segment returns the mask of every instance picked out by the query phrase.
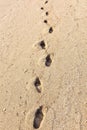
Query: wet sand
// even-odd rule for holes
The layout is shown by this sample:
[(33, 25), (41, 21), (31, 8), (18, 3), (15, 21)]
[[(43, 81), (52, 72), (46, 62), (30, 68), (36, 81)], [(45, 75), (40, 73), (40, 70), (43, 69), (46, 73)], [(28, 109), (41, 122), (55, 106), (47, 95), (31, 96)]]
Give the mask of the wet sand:
[(81, 0), (43, 0), (0, 0), (0, 130), (33, 130), (37, 129), (44, 130), (87, 130), (87, 12), (87, 0)]

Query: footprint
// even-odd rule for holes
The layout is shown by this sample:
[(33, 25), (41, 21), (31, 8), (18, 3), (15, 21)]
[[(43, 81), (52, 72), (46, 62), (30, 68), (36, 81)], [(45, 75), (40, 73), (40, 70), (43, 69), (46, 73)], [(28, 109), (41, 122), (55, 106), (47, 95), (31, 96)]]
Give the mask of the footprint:
[(50, 54), (48, 54), (45, 59), (45, 65), (48, 67), (51, 65), (52, 61)]
[(42, 106), (40, 106), (40, 108), (36, 110), (35, 117), (33, 122), (33, 126), (36, 130), (37, 129), (39, 128), (41, 123), (43, 119)]
[(46, 20), (44, 20), (44, 23), (48, 23), (48, 21)]
[(42, 90), (41, 83), (39, 77), (36, 77), (35, 82), (34, 80), (34, 85), (36, 89), (40, 94)]
[(33, 43), (33, 47), (37, 49), (38, 50), (42, 49), (46, 49), (47, 45), (44, 40), (42, 40), (38, 42), (38, 40), (34, 45)]
[(47, 110), (47, 108), (42, 106), (41, 106), (36, 110), (35, 115), (33, 122), (33, 126), (36, 130), (37, 129), (40, 127), (43, 120), (45, 114)]
[(45, 41), (43, 40), (39, 42), (39, 44), (42, 49), (45, 49)]
[(46, 14), (47, 17), (49, 14), (48, 10), (45, 14)]
[(42, 8), (41, 6), (41, 10), (44, 10), (43, 6)]
[(45, 4), (49, 3), (47, 2), (49, 1), (45, 1)]
[[(28, 110), (26, 114), (24, 123), (25, 125), (25, 129), (28, 130), (32, 130), (37, 129), (41, 127), (46, 115), (47, 111), (48, 111), (48, 107), (43, 105), (42, 105), (38, 107), (37, 107), (35, 111), (35, 106), (32, 106), (32, 108)], [(23, 125), (23, 122), (22, 123)]]
[(49, 29), (49, 33), (52, 33), (53, 32), (53, 28), (51, 26)]

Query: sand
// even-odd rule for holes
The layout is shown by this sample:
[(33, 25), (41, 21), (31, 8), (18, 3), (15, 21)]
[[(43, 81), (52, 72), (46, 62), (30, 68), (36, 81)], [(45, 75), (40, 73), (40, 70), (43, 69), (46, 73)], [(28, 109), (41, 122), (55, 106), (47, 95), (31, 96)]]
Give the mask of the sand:
[(87, 130), (87, 0), (23, 0), (0, 0), (0, 130), (33, 130), (37, 129), (44, 130)]

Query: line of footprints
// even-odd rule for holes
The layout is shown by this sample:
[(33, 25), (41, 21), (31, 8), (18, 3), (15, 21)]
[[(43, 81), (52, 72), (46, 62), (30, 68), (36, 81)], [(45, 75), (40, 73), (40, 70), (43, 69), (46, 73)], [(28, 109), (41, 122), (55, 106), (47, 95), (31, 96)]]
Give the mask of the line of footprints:
[[(35, 115), (33, 122), (33, 125), (34, 129), (38, 129), (40, 127), (44, 117), (45, 113), (47, 109), (46, 107), (42, 105), (43, 106), (41, 106), (36, 110)], [(42, 91), (41, 86), (41, 82), (39, 78), (40, 77), (36, 77), (35, 82), (34, 80), (34, 85), (38, 93), (41, 93), (41, 89)], [(51, 56), (52, 55), (48, 54), (47, 55), (45, 58), (45, 65), (46, 67), (50, 67), (50, 66), (52, 62)], [(46, 49), (45, 41), (43, 40), (39, 42), (39, 47), (40, 45), (41, 49)], [(51, 26), (48, 31), (50, 33), (54, 32), (53, 31), (53, 29)], [(48, 4), (49, 1), (47, 1), (49, 0), (45, 1), (44, 5), (45, 3), (45, 5)], [(47, 17), (49, 14), (49, 12), (47, 11), (45, 13)], [(46, 24), (49, 22), (45, 19), (44, 22)], [(41, 10), (44, 10), (44, 7), (41, 7)]]

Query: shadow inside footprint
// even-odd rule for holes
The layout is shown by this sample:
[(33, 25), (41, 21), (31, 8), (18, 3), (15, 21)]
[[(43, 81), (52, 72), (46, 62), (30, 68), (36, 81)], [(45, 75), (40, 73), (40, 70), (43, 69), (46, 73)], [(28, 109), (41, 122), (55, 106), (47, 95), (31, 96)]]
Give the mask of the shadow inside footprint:
[(38, 129), (40, 126), (43, 119), (43, 115), (44, 117), (42, 110), (43, 106), (41, 106), (36, 110), (35, 117), (33, 123), (33, 127), (36, 129)]
[(51, 64), (52, 62), (51, 56), (50, 58), (50, 54), (48, 54), (46, 58), (45, 64), (48, 68)]

